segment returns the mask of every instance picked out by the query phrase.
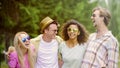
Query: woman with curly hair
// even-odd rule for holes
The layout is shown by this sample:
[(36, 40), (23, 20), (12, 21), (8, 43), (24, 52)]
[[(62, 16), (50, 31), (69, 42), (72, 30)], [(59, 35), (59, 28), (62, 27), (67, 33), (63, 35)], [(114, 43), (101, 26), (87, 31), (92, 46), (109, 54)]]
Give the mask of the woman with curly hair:
[(60, 60), (59, 58), (60, 62), (59, 60), (60, 66), (62, 68), (80, 68), (81, 63), (83, 56), (84, 53), (86, 48), (86, 43), (88, 39), (88, 35), (89, 37), (88, 33), (83, 25), (77, 21), (72, 19), (72, 20), (67, 21), (62, 28), (61, 37), (62, 37), (64, 41), (60, 44), (59, 48), (59, 52), (61, 56)]

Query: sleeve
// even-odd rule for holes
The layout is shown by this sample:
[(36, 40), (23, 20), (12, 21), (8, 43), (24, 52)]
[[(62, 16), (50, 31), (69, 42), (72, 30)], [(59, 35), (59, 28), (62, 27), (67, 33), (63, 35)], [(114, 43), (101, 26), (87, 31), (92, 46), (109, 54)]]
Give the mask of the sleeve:
[(56, 36), (56, 40), (58, 41), (58, 44), (59, 46), (62, 41), (63, 43), (63, 40), (60, 36)]
[(15, 68), (18, 62), (17, 61), (17, 57), (15, 53), (10, 53), (8, 63), (9, 68)]
[(61, 51), (62, 47), (62, 43), (60, 43), (58, 51), (58, 58), (59, 68), (62, 68), (63, 63), (62, 58), (62, 54), (61, 53), (62, 49)]
[(61, 51), (62, 47), (62, 43), (60, 43), (60, 45), (58, 47), (58, 59), (61, 60), (62, 60), (62, 56)]
[(108, 44), (108, 67), (106, 68), (118, 68), (118, 62), (119, 50), (119, 46), (118, 42), (114, 39), (110, 40), (110, 42)]

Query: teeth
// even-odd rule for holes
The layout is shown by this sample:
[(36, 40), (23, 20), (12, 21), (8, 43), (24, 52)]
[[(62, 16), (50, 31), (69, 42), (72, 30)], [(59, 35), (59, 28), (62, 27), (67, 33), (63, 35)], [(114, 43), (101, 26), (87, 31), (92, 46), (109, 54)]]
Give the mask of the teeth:
[(74, 36), (74, 34), (70, 34), (70, 36)]

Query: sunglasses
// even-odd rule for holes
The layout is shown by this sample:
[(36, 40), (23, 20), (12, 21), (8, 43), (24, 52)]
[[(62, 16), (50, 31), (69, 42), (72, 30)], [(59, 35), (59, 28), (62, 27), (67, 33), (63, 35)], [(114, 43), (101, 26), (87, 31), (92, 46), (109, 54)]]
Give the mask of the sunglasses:
[(78, 29), (74, 28), (68, 28), (67, 31), (70, 32), (78, 32)]
[(30, 37), (28, 36), (24, 38), (22, 38), (22, 42), (26, 42), (26, 40), (30, 40)]

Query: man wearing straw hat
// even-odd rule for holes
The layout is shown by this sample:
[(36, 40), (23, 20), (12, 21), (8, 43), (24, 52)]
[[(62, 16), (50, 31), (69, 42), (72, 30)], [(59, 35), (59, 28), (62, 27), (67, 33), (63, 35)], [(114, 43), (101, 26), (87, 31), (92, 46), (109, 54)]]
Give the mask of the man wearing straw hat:
[(58, 28), (58, 23), (54, 20), (49, 17), (47, 17), (43, 19), (40, 23), (40, 29), (42, 34), (41, 34), (35, 38), (31, 39), (31, 42), (35, 45), (36, 51), (36, 57), (35, 68), (58, 68), (58, 47), (59, 43), (63, 40), (58, 36), (56, 36)]

